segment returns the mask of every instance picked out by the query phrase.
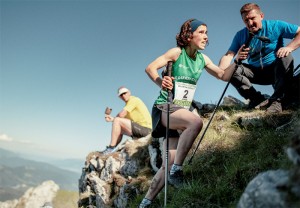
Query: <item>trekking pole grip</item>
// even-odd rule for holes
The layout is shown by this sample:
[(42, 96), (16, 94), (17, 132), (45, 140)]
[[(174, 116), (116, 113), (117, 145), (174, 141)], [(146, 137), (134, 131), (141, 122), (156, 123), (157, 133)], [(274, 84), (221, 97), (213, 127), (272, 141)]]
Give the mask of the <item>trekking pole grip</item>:
[[(166, 69), (167, 71), (167, 76), (171, 77), (172, 75), (172, 71), (173, 61), (168, 61)], [(168, 102), (172, 102), (172, 94), (171, 90), (168, 90)]]
[(171, 77), (171, 76), (172, 72), (171, 74), (172, 70), (173, 61), (168, 61), (167, 66), (167, 76)]

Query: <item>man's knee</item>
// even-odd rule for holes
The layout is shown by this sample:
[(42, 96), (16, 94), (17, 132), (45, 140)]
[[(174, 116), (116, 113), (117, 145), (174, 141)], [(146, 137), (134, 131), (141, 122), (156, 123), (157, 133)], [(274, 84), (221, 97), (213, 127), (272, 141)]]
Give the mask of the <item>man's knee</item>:
[(113, 125), (118, 125), (123, 126), (127, 119), (125, 118), (115, 117), (113, 121)]
[(238, 89), (244, 85), (246, 85), (246, 89), (248, 89), (252, 86), (251, 85), (248, 78), (250, 71), (249, 73), (249, 69), (243, 66), (239, 66), (235, 71), (233, 75), (232, 74), (231, 83), (236, 89)]
[(242, 66), (238, 66), (233, 75), (233, 77), (238, 77), (243, 75), (243, 67)]
[(121, 119), (120, 117), (115, 117), (113, 121), (113, 123), (120, 123)]
[(281, 66), (283, 67), (285, 71), (288, 71), (292, 69), (293, 71), (294, 65), (294, 59), (292, 55), (290, 53), (288, 56), (280, 58), (277, 58), (276, 63), (276, 65)]

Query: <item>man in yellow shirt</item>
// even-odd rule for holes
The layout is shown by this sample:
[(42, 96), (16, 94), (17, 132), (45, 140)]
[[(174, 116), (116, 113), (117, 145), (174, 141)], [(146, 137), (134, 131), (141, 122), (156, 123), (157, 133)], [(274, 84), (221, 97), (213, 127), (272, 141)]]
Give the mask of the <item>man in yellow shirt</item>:
[(108, 122), (112, 122), (112, 126), (111, 139), (110, 145), (101, 153), (108, 154), (114, 152), (116, 149), (116, 147), (122, 140), (123, 135), (140, 138), (140, 137), (144, 137), (151, 133), (152, 129), (152, 119), (150, 114), (146, 106), (140, 98), (131, 95), (130, 90), (123, 86), (118, 89), (118, 96), (126, 103), (124, 108), (114, 117), (105, 113), (105, 120)]

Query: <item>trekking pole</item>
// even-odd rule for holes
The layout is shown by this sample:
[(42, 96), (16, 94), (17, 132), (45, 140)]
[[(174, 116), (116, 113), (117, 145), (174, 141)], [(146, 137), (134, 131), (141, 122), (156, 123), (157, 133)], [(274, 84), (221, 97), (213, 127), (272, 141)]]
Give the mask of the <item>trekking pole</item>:
[[(171, 90), (168, 90), (167, 107), (167, 121), (166, 136), (166, 140), (165, 163), (165, 192), (164, 203), (164, 207), (166, 207), (167, 203), (167, 195), (168, 177), (168, 168), (169, 162), (168, 162), (169, 144), (169, 129), (170, 105), (172, 101), (172, 94)], [(173, 62), (171, 61), (169, 61), (166, 68), (167, 72), (167, 76), (171, 77), (171, 74)]]
[[(218, 107), (219, 107), (220, 103), (221, 102), (224, 95), (230, 83), (233, 76), (233, 75), (237, 69), (241, 64), (241, 60), (239, 59), (237, 64), (236, 64), (233, 72), (219, 100), (215, 108), (214, 109), (210, 119), (204, 131), (201, 136), (195, 149), (190, 159), (189, 158), (188, 164), (190, 164), (201, 142), (212, 120), (215, 114)], [(251, 41), (254, 36), (254, 34), (253, 33), (249, 33), (249, 36), (245, 44), (244, 48), (248, 48)]]
[(294, 74), (293, 75), (294, 77), (298, 75), (300, 72), (300, 70), (298, 70), (300, 66), (300, 63), (294, 70)]

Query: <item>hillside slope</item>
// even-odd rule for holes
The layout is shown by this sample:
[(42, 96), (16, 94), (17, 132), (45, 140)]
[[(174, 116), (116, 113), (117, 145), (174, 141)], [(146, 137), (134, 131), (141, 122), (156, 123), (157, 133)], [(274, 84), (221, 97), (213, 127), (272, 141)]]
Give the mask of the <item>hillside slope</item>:
[[(294, 165), (287, 156), (286, 149), (290, 145), (295, 129), (300, 129), (299, 117), (300, 109), (285, 111), (279, 114), (268, 114), (261, 110), (246, 111), (241, 105), (227, 106), (223, 105), (219, 107), (191, 163), (188, 162), (200, 139), (211, 117), (214, 107), (209, 105), (203, 112), (199, 111), (204, 122), (204, 126), (187, 157), (184, 166), (185, 184), (178, 189), (168, 185), (168, 207), (187, 207), (203, 207), (207, 208), (236, 207), (250, 181), (260, 173), (279, 169), (286, 173), (293, 172)], [(119, 147), (116, 152), (106, 155), (96, 152), (92, 152), (87, 155), (85, 164), (79, 182), (79, 207), (137, 207), (145, 195), (155, 172), (161, 166), (161, 154), (162, 138), (158, 140), (154, 139), (150, 136), (134, 140), (129, 140)], [(289, 200), (298, 199), (290, 194), (294, 191), (289, 191), (292, 185), (296, 184), (295, 190), (300, 190), (300, 178), (297, 176), (300, 166), (296, 171), (296, 177), (291, 173), (291, 180), (284, 184), (279, 184), (286, 190), (281, 190), (284, 196), (275, 198), (285, 204), (290, 204)], [(152, 207), (164, 207), (164, 189), (153, 202)], [(300, 162), (300, 145), (295, 154), (297, 159), (298, 152)], [(300, 191), (295, 195), (300, 197)], [(300, 134), (297, 137), (300, 143)], [(300, 203), (296, 200), (291, 203)], [(257, 193), (251, 193), (253, 197)], [(288, 175), (286, 179), (290, 180)]]
[[(186, 182), (182, 188), (178, 189), (169, 186), (168, 193), (168, 207), (236, 207), (239, 200), (247, 185), (255, 176), (264, 171), (281, 169), (288, 170), (292, 167), (292, 163), (288, 158), (285, 151), (293, 132), (300, 127), (299, 123), (300, 111), (285, 111), (280, 114), (269, 115), (260, 110), (246, 112), (242, 109), (227, 107), (220, 107), (202, 141), (193, 159), (191, 165), (187, 163), (198, 142), (196, 141), (184, 165), (184, 171)], [(163, 189), (151, 207), (163, 207), (164, 201)], [(136, 207), (142, 199), (146, 192), (143, 192), (132, 201), (130, 207)], [(204, 124), (205, 126), (210, 118), (210, 114), (204, 115)], [(203, 129), (199, 136), (201, 137)]]

